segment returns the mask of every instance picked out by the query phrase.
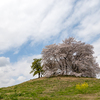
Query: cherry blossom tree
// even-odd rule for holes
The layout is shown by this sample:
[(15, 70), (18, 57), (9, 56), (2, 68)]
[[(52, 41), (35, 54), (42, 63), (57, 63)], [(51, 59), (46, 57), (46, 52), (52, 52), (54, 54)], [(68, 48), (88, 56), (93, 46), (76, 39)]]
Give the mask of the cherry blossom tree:
[(88, 77), (96, 77), (96, 75), (100, 70), (99, 66), (95, 59), (97, 59), (92, 55), (94, 54), (93, 47), (93, 46), (89, 44), (84, 44), (86, 43), (79, 41), (77, 41), (72, 37), (69, 38), (64, 40), (63, 39), (62, 43), (56, 44), (52, 44), (45, 47), (42, 51), (42, 59), (45, 72), (48, 71), (52, 72), (51, 73), (51, 75), (57, 75), (57, 70), (60, 69), (60, 70), (59, 74), (64, 75), (71, 75)]

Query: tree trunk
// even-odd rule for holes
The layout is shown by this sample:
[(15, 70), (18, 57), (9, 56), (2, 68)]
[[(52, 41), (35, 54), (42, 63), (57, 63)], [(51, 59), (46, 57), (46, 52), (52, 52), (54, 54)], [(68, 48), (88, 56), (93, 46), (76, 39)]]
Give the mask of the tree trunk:
[(57, 59), (58, 58), (55, 58), (61, 70), (62, 67), (60, 63)]
[(66, 67), (66, 76), (67, 74), (67, 65), (68, 65), (66, 61), (66, 58), (64, 56)]
[(66, 67), (66, 76), (67, 74), (67, 65)]
[(40, 73), (38, 73), (38, 78), (40, 78)]
[(41, 76), (42, 78), (42, 73)]

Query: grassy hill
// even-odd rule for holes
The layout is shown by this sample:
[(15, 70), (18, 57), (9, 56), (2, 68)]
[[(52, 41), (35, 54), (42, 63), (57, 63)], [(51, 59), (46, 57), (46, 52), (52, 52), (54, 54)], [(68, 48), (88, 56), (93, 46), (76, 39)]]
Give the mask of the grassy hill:
[[(72, 77), (68, 77), (62, 76), (64, 77), (58, 76), (60, 77), (44, 78), (30, 80), (26, 82), (13, 86), (5, 88), (0, 88), (0, 100), (100, 100), (100, 81), (99, 79), (91, 78), (80, 78)], [(84, 81), (87, 84), (89, 85), (86, 87), (84, 85)], [(83, 84), (83, 86), (77, 84), (80, 84), (78, 83)], [(76, 87), (79, 86), (79, 88)]]

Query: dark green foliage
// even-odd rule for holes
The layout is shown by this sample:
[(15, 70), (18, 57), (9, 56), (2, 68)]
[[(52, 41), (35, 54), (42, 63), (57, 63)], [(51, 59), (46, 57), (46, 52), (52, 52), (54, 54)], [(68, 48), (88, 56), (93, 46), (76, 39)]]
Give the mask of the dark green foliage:
[(32, 67), (31, 65), (32, 71), (31, 70), (30, 75), (32, 72), (34, 77), (37, 73), (38, 74), (38, 78), (42, 77), (42, 75), (44, 71), (42, 70), (41, 61), (43, 59), (34, 59), (33, 58), (34, 62), (32, 62)]

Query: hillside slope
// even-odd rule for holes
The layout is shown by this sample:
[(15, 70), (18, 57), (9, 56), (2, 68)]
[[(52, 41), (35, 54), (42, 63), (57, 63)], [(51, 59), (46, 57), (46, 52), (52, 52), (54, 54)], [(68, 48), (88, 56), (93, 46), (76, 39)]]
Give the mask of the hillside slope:
[[(62, 76), (64, 77), (58, 76), (60, 77), (44, 78), (30, 80), (26, 82), (13, 86), (5, 88), (0, 88), (0, 100), (100, 100), (100, 81), (99, 79), (91, 78), (80, 78), (72, 77), (68, 77)], [(88, 87), (84, 89), (85, 88), (80, 89), (76, 89), (76, 85), (80, 83), (82, 83), (83, 84), (84, 82), (88, 84)]]

